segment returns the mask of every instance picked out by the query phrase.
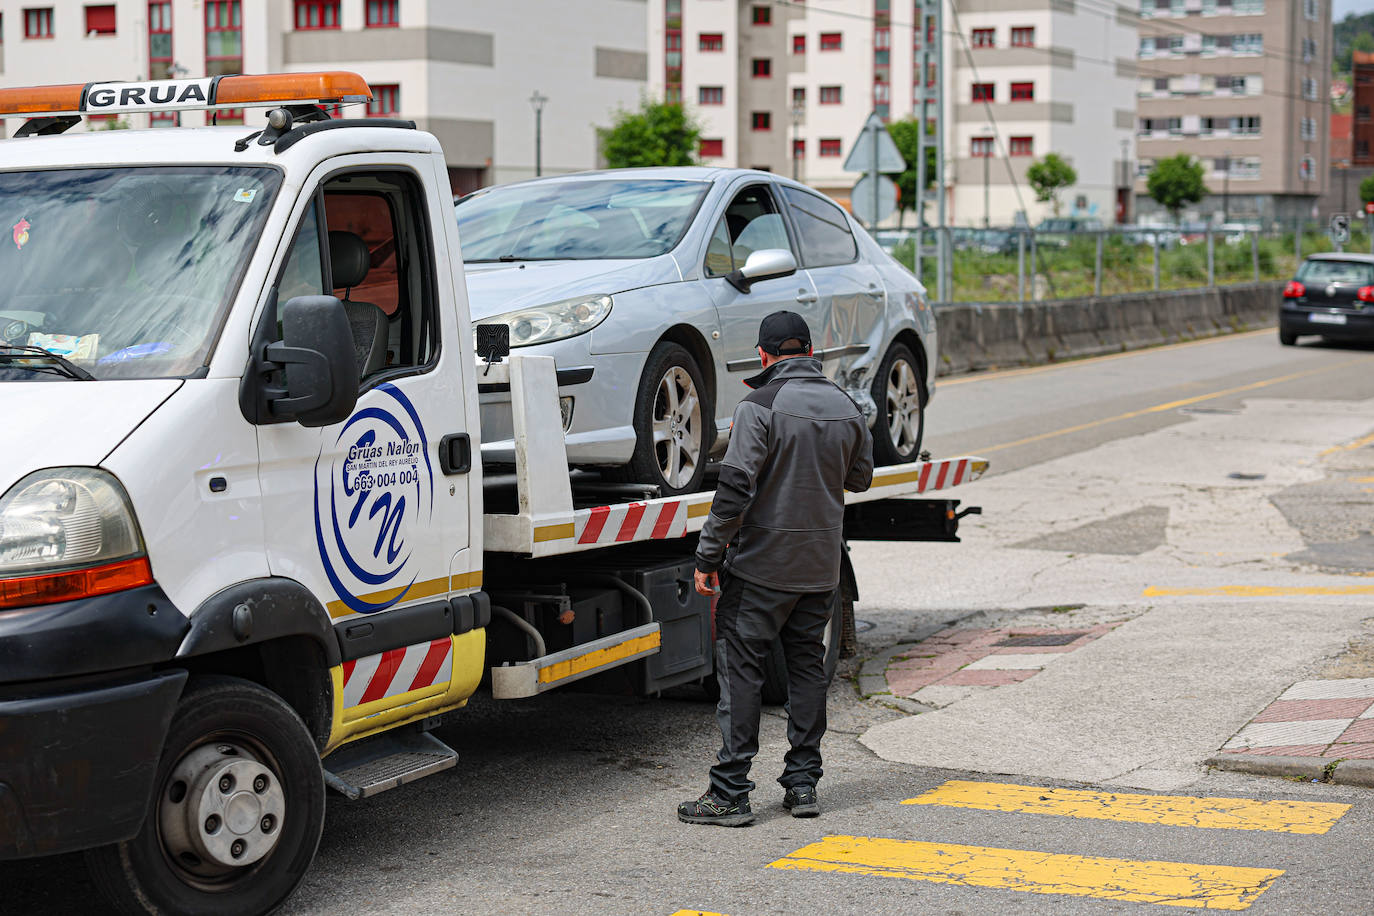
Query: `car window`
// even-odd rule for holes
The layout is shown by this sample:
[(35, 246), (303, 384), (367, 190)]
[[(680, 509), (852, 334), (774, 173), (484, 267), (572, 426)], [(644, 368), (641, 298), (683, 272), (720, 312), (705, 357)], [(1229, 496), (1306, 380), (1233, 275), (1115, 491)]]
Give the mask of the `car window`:
[(755, 251), (770, 249), (792, 250), (783, 219), (768, 189), (760, 184), (743, 189), (735, 196), (716, 225), (708, 245), (705, 266), (707, 276), (723, 276), (743, 266), (749, 255)]
[(796, 188), (784, 187), (783, 194), (789, 205), (799, 234), (799, 243), (804, 267), (815, 268), (849, 263), (857, 259), (857, 246), (843, 211), (832, 202), (816, 194)]
[(1327, 260), (1310, 260), (1303, 263), (1296, 278), (1304, 283), (1337, 283), (1367, 285), (1374, 284), (1374, 265), (1353, 261)]

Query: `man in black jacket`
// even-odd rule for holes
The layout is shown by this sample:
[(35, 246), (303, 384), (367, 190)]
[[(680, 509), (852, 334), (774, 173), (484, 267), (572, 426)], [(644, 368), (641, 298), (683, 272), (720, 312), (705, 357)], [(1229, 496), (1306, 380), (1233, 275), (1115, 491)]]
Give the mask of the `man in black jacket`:
[(819, 744), (826, 727), (825, 629), (838, 608), (845, 489), (861, 493), (872, 484), (872, 438), (863, 415), (851, 398), (824, 376), (820, 361), (812, 356), (810, 331), (801, 315), (779, 310), (762, 320), (758, 342), (764, 372), (746, 381), (754, 390), (738, 405), (715, 496), (696, 552), (696, 589), (703, 594), (717, 594), (712, 585), (722, 583), (717, 604), (715, 658), (720, 694), (717, 717), (724, 741), (706, 793), (677, 807), (680, 821), (740, 827), (752, 822), (750, 766), (758, 746), (764, 659), (774, 638), (781, 637), (788, 670), (788, 751), (783, 776), (784, 804), (797, 818), (819, 815), (816, 786), (822, 774)]

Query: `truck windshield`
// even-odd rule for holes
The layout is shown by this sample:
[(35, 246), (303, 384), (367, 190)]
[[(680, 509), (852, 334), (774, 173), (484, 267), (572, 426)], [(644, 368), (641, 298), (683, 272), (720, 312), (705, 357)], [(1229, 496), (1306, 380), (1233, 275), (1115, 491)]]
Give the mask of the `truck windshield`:
[(670, 251), (680, 241), (710, 184), (702, 181), (601, 179), (576, 181), (537, 182), (495, 188), (462, 198), (457, 207), (460, 241), (466, 262), (585, 259), (620, 259), (653, 257)]
[[(55, 354), (97, 379), (190, 376), (206, 364), (281, 181), (277, 169), (205, 166), (199, 167), (141, 167), (0, 172), (0, 304), (0, 381), (53, 379), (52, 362), (41, 351)], [(33, 360), (22, 359), (22, 347), (37, 355)]]

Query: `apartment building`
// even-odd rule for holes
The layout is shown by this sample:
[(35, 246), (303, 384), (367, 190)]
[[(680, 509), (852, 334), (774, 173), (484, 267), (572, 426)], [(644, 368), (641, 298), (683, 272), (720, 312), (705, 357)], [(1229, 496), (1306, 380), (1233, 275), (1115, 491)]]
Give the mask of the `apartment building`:
[[(1329, 89), (1331, 62), (1331, 0), (1141, 0), (1138, 61), (1138, 194), (1146, 195), (1145, 179), (1157, 160), (1183, 152), (1203, 162), (1210, 195), (1186, 213), (1184, 218), (1241, 220), (1268, 223), (1316, 217), (1317, 201), (1328, 183)], [(1141, 213), (1161, 211), (1157, 203), (1141, 196)]]
[[(453, 0), (118, 0), (109, 4), (53, 0), (0, 0), (0, 86), (328, 69), (356, 70), (373, 86), (374, 102), (345, 108), (341, 116), (395, 116), (413, 120), (440, 138), (457, 192), (534, 175), (536, 114), (530, 100), (537, 93), (543, 97), (541, 172), (548, 174), (598, 166), (597, 126), (609, 125), (616, 109), (636, 106), (646, 86), (645, 11), (644, 0), (583, 0), (577, 4)], [(125, 116), (128, 126), (199, 125), (210, 117), (198, 111), (179, 115)], [(217, 123), (261, 123), (261, 111), (220, 112)], [(12, 119), (4, 127), (7, 136), (22, 122)]]
[[(940, 82), (944, 87), (945, 151), (949, 221), (954, 225), (1010, 224), (1021, 214), (1034, 223), (1050, 213), (1050, 205), (1036, 202), (1024, 178), (1029, 163), (1053, 150), (1068, 159), (1078, 171), (1079, 182), (1063, 196), (1063, 210), (1113, 221), (1127, 195), (1134, 123), (1134, 18), (1106, 0), (964, 0), (944, 10), (944, 36), (937, 35), (919, 0), (649, 0), (649, 92), (681, 100), (703, 123), (702, 161), (730, 166), (757, 167), (794, 175), (844, 201), (859, 174), (843, 171), (844, 160), (871, 111), (888, 120), (913, 117), (918, 96)], [(942, 41), (947, 74), (919, 73), (918, 54), (924, 42)]]

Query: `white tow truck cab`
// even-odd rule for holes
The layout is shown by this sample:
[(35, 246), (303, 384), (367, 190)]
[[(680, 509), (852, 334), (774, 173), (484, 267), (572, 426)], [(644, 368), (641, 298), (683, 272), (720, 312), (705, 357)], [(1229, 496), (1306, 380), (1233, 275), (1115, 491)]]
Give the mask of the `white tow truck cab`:
[[(691, 589), (692, 550), (713, 494), (656, 499), (642, 488), (605, 485), (568, 473), (553, 361), (524, 356), (477, 364), (446, 167), (437, 140), (405, 121), (333, 120), (318, 106), (370, 98), (365, 81), (350, 73), (320, 73), (0, 90), (0, 116), (31, 118), (16, 138), (0, 144), (0, 274), (8, 281), (0, 318), (0, 718), (0, 860), (85, 850), (94, 880), (121, 911), (262, 913), (280, 905), (305, 875), (323, 828), (325, 785), (356, 799), (453, 766), (458, 756), (428, 731), (487, 682), (495, 698), (528, 697), (587, 677), (619, 678), (645, 693), (712, 676), (713, 606)], [(961, 458), (878, 469), (872, 491), (852, 497), (847, 536), (957, 540), (957, 500), (890, 500), (975, 480), (987, 462)], [(62, 133), (90, 112), (271, 107), (266, 126)], [(478, 383), (511, 387), (516, 473), (483, 479), (478, 454)], [(846, 561), (846, 614), (831, 624), (831, 666), (852, 623), (853, 575)]]

